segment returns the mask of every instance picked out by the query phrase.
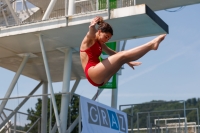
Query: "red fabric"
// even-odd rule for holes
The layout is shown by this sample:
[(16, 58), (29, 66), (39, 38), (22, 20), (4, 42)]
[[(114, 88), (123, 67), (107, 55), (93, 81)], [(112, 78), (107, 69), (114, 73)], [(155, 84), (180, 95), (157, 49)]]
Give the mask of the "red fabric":
[(92, 66), (94, 66), (100, 62), (99, 59), (100, 54), (101, 56), (102, 49), (101, 45), (96, 41), (92, 46), (85, 50), (80, 50), (80, 52), (86, 52), (88, 56), (88, 61), (84, 71), (86, 76), (86, 77), (91, 84), (95, 86), (102, 86), (103, 84), (104, 83), (100, 84), (97, 84), (93, 82), (90, 78), (88, 74), (88, 69)]

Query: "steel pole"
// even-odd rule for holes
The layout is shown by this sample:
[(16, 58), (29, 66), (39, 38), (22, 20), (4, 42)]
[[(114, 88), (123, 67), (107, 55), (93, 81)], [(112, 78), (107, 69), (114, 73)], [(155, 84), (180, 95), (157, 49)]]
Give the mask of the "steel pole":
[(199, 133), (200, 132), (199, 129), (199, 112), (197, 107), (197, 120), (198, 128), (196, 129), (198, 129), (197, 133)]
[[(78, 123), (79, 121), (79, 117), (81, 116), (78, 116), (70, 126), (68, 129), (68, 131), (67, 129), (65, 133), (70, 133), (75, 127)], [(93, 96), (92, 100), (95, 100), (100, 94), (103, 90), (104, 89), (100, 89), (99, 92), (98, 92)]]
[(57, 1), (58, 0), (51, 0), (49, 5), (46, 11), (45, 12), (44, 16), (43, 16), (42, 20), (44, 20), (48, 19)]
[[(14, 115), (18, 112), (18, 111), (27, 101), (30, 97), (26, 97), (12, 112), (7, 118), (6, 116), (6, 118), (0, 125), (0, 130), (13, 116)], [(30, 96), (34, 94), (42, 84), (44, 82), (41, 81), (29, 94), (28, 96)]]
[(6, 0), (4, 0), (8, 6), (8, 8), (9, 8), (14, 19), (17, 24), (19, 24), (19, 21), (16, 14), (15, 13), (10, 3), (10, 1)]
[[(73, 95), (80, 81), (80, 78), (77, 78), (76, 82), (75, 82), (71, 91), (70, 100), (71, 101)], [(55, 123), (50, 133), (55, 133), (57, 128), (56, 124)], [(67, 130), (69, 130), (68, 128)], [(70, 127), (71, 127), (71, 126), (70, 125)]]
[[(48, 112), (47, 114), (48, 104), (48, 97), (49, 96), (45, 95), (43, 96), (42, 97), (42, 107), (41, 122), (41, 133), (46, 133), (47, 131), (47, 116)], [(48, 94), (48, 84), (49, 83), (45, 82), (44, 81), (43, 86), (42, 94)]]
[(54, 94), (53, 85), (52, 87), (52, 82), (50, 74), (50, 72), (48, 64), (45, 50), (42, 38), (42, 37), (39, 33), (39, 39), (42, 53), (45, 67), (46, 74), (47, 76), (48, 84), (51, 94), (52, 101), (55, 115), (56, 119), (56, 121), (59, 133), (63, 133), (61, 131), (60, 125), (60, 121), (57, 108), (56, 102)]
[[(117, 105), (118, 91), (118, 75), (116, 72), (116, 86), (117, 84), (116, 89), (112, 89), (112, 93), (111, 102), (111, 107), (117, 109)], [(116, 42), (117, 46), (116, 47), (116, 51), (119, 51), (119, 48), (120, 42)]]
[(16, 133), (16, 126), (17, 116), (17, 112), (14, 117), (14, 133)]
[(51, 133), (52, 123), (52, 101), (50, 97), (50, 111), (49, 124), (49, 133)]
[(187, 133), (187, 122), (186, 111), (185, 100), (184, 102), (184, 111), (185, 123), (185, 133)]
[(76, 0), (69, 0), (68, 4), (69, 2), (68, 7), (68, 15), (73, 15), (75, 10), (75, 2), (74, 1)]
[[(62, 93), (69, 93), (70, 91), (70, 85), (71, 73), (72, 57), (72, 50), (71, 48), (67, 48), (66, 50), (65, 48), (65, 56), (64, 67), (63, 78), (63, 82)], [(61, 129), (62, 133), (65, 131), (66, 131), (67, 127), (68, 109), (68, 108), (70, 100), (70, 95), (68, 94), (62, 94), (61, 105), (60, 119), (61, 121)]]
[[(16, 82), (17, 82), (22, 71), (23, 70), (26, 63), (30, 55), (28, 54), (27, 53), (24, 57), (22, 62), (18, 69), (18, 70), (15, 75), (10, 85), (4, 98), (9, 98), (15, 86)], [(4, 108), (5, 107), (8, 100), (3, 100), (0, 106), (0, 116)]]

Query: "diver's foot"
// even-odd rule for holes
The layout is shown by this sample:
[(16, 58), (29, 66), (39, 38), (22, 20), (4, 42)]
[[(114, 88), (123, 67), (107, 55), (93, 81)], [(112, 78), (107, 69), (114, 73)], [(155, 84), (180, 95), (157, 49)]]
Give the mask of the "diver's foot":
[(152, 45), (152, 50), (157, 50), (159, 46), (159, 45), (164, 39), (166, 35), (167, 34), (164, 34), (160, 35), (156, 38), (151, 41)]

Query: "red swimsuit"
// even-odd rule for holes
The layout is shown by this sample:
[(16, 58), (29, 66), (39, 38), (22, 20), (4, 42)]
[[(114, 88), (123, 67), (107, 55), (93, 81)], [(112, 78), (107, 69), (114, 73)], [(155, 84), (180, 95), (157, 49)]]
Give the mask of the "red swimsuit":
[(80, 50), (80, 52), (86, 52), (88, 56), (88, 60), (87, 64), (85, 68), (85, 73), (86, 77), (91, 84), (95, 86), (101, 86), (105, 83), (98, 84), (93, 82), (90, 78), (88, 74), (88, 69), (92, 66), (94, 66), (100, 62), (99, 59), (100, 54), (101, 56), (102, 49), (101, 45), (96, 41), (92, 46), (85, 50)]

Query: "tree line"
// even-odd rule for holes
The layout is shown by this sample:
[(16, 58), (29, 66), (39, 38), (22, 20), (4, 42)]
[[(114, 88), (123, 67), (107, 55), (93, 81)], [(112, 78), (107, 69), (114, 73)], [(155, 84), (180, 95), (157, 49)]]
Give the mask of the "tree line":
[[(147, 121), (151, 122), (149, 123), (155, 124), (154, 121), (155, 119), (159, 120), (160, 118), (160, 123), (162, 123), (161, 119), (168, 118), (176, 118), (178, 119), (170, 122), (177, 122), (179, 118), (185, 117), (184, 116), (184, 101), (170, 101), (156, 100), (152, 100), (154, 101), (147, 102), (140, 104), (134, 104), (130, 106), (122, 106), (122, 111), (127, 113), (129, 125), (129, 129), (130, 127), (131, 120), (133, 123), (134, 128), (137, 128), (137, 125), (139, 122), (139, 127), (142, 128), (146, 128), (147, 126)], [(186, 114), (188, 123), (189, 122), (197, 122), (197, 111), (200, 107), (200, 98), (190, 98), (192, 99), (187, 99), (185, 102)], [(37, 119), (38, 118), (33, 116), (41, 116), (42, 103), (42, 99), (38, 97), (38, 100), (35, 106), (35, 109), (31, 109), (33, 108), (27, 110), (28, 114), (31, 114), (26, 118), (31, 122), (27, 124), (26, 124), (23, 131), (27, 131), (33, 124)], [(74, 95), (69, 106), (68, 115), (68, 123), (67, 127), (69, 127), (72, 122), (76, 119), (79, 114), (79, 97), (75, 96)], [(58, 113), (60, 113), (61, 103), (61, 95), (56, 95), (55, 97), (58, 109)], [(54, 113), (52, 108), (52, 124), (51, 126), (53, 127), (56, 121)], [(48, 115), (47, 113), (48, 118), (48, 122), (49, 124), (50, 108), (50, 99), (48, 99)], [(38, 130), (38, 125), (37, 125), (30, 131), (33, 132), (37, 132)], [(73, 133), (78, 133), (78, 124), (72, 132)], [(138, 123), (137, 122), (137, 118), (139, 119)], [(49, 129), (49, 127), (46, 128)]]

